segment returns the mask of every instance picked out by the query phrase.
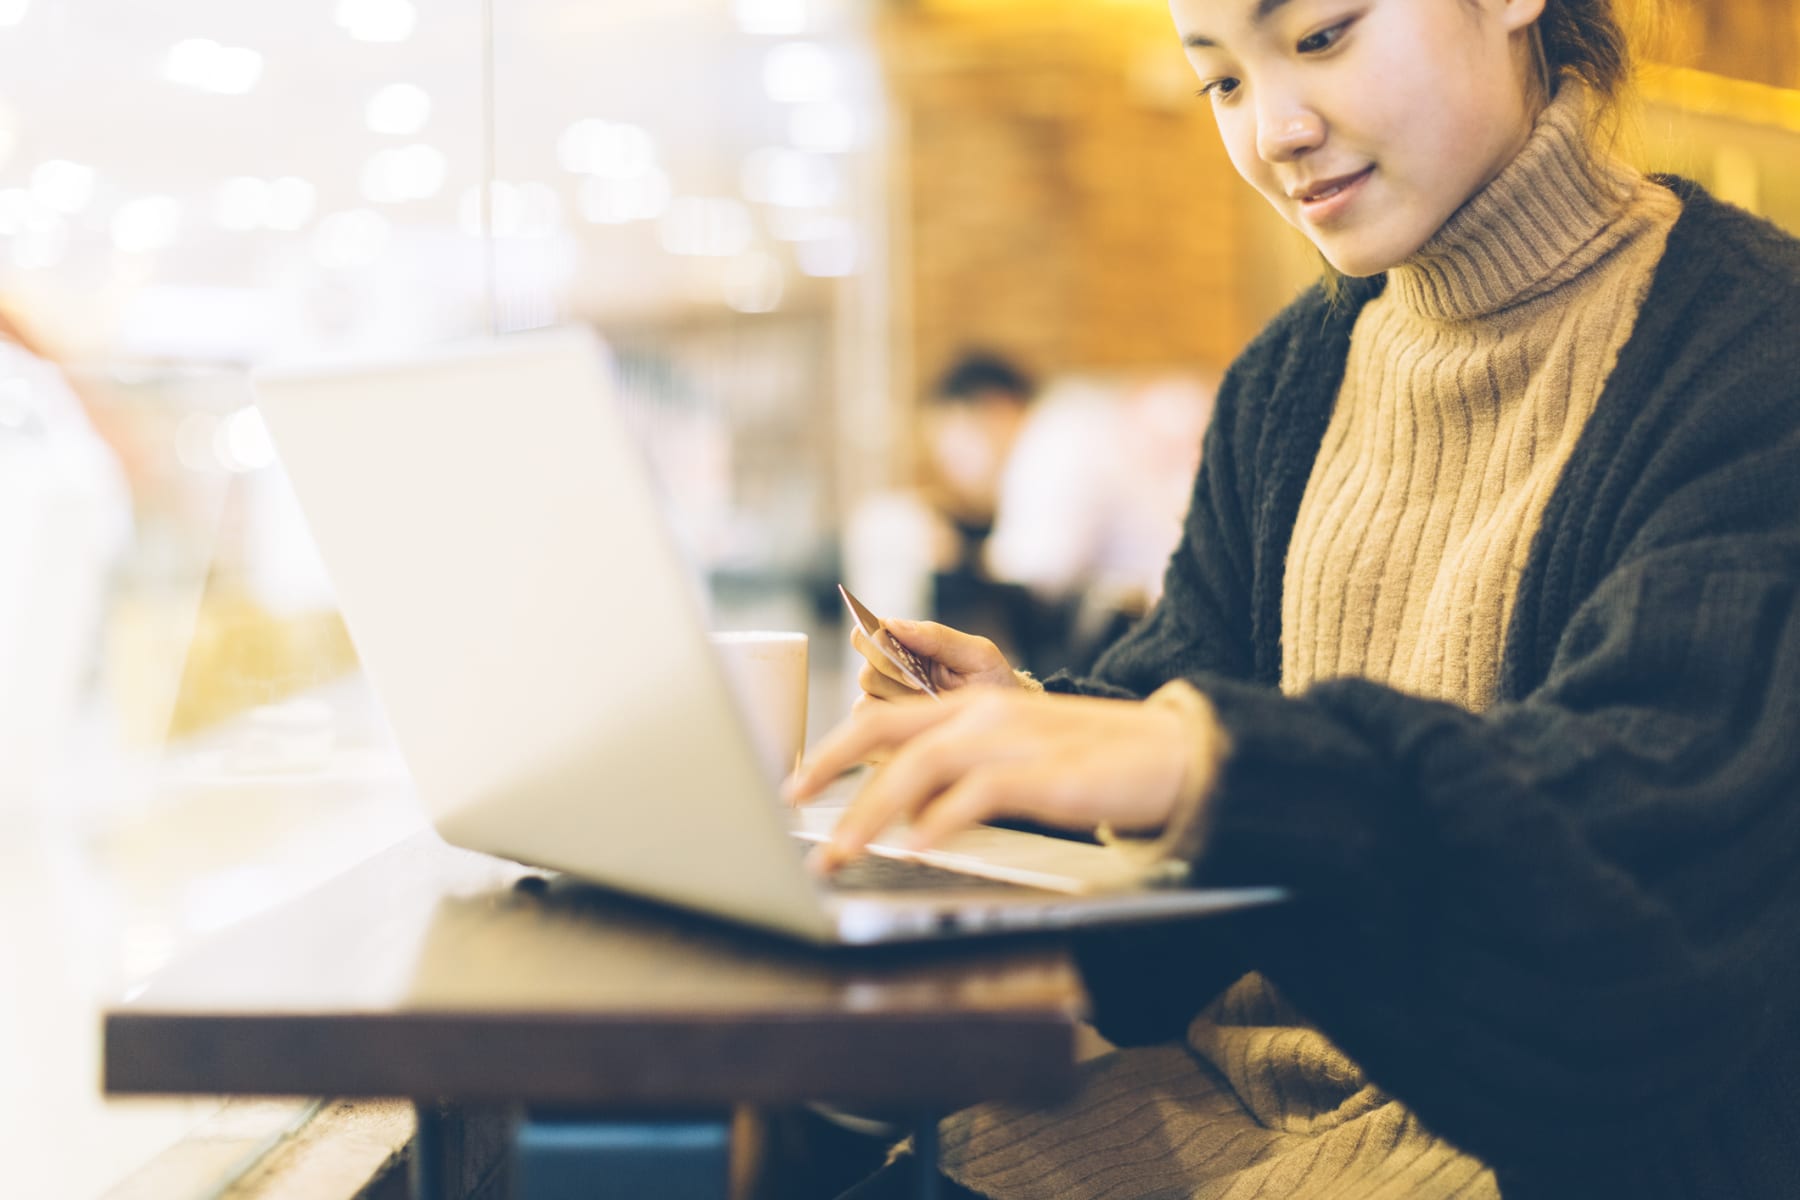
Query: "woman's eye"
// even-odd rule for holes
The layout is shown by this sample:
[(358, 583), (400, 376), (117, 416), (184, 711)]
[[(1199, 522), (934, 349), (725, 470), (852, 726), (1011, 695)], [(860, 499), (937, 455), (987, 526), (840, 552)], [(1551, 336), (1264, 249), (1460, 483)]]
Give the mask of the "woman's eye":
[(1334, 47), (1347, 31), (1352, 22), (1347, 20), (1304, 37), (1296, 45), (1297, 51), (1302, 54), (1317, 54)]
[(1237, 90), (1240, 85), (1238, 80), (1234, 78), (1223, 78), (1205, 82), (1196, 94), (1203, 98), (1226, 99)]

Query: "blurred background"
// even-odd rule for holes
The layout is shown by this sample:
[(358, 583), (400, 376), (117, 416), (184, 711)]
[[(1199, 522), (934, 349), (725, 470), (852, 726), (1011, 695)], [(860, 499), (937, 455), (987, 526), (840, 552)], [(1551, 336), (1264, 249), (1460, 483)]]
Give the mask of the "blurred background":
[[(1261, 324), (1318, 274), (1312, 253), (1232, 173), (1157, 0), (365, 0), (269, 5), (213, 0), (0, 0), (0, 470), (0, 1192), (31, 1197), (94, 1196), (129, 1187), (219, 1107), (206, 1101), (105, 1103), (98, 1093), (97, 1013), (196, 938), (307, 888), (421, 826), (407, 782), (251, 400), (247, 370), (267, 362), (415, 347), (555, 324), (591, 325), (613, 348), (619, 391), (720, 628), (800, 628), (812, 632), (814, 732), (839, 719), (850, 697), (833, 582), (844, 579), (882, 614), (939, 617), (993, 637), (1034, 671), (1081, 665), (1156, 595), (1220, 373)], [(1651, 60), (1628, 153), (1800, 232), (1800, 4), (1790, 0), (1676, 0), (1639, 18)], [(228, 1155), (208, 1167), (213, 1187), (241, 1164)]]

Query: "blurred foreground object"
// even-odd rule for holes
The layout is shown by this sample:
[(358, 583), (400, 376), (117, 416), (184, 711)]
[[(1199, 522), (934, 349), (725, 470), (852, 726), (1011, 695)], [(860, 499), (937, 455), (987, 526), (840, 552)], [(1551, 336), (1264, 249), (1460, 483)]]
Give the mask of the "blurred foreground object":
[(0, 809), (28, 801), (63, 745), (90, 669), (110, 570), (132, 535), (131, 497), (118, 460), (91, 423), (80, 400), (54, 362), (33, 352), (36, 343), (10, 320), (0, 316), (0, 337), (18, 340), (0, 340)]

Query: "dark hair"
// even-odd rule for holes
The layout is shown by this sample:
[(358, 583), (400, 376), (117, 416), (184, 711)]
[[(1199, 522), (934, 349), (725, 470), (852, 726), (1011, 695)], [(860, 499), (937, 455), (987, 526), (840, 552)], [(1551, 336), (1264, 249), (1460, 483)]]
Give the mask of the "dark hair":
[(1035, 383), (1020, 367), (998, 354), (981, 349), (962, 352), (939, 379), (933, 394), (939, 400), (958, 402), (972, 401), (985, 394), (999, 392), (1015, 396), (1022, 402), (1028, 401), (1035, 390)]
[(1618, 101), (1629, 80), (1632, 67), (1628, 37), (1615, 12), (1613, 0), (1547, 0), (1536, 27), (1545, 84), (1551, 84), (1566, 74), (1581, 80), (1605, 105)]

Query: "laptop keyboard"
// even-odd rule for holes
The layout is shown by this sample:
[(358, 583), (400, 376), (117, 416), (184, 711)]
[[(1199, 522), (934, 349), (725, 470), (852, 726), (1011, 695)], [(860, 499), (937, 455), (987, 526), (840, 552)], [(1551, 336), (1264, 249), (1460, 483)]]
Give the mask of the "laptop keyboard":
[(1041, 890), (1012, 883), (980, 877), (912, 861), (866, 855), (842, 867), (831, 875), (829, 885), (834, 891), (918, 891), (979, 889), (1019, 892), (1037, 892)]

